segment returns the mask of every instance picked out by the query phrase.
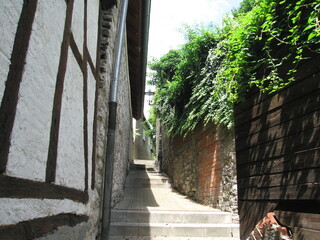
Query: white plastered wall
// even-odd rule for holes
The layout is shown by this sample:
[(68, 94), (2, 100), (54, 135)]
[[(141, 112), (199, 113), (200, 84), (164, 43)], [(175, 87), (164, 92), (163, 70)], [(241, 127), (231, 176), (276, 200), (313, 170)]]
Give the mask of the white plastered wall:
[[(96, 82), (89, 65), (88, 66), (88, 161), (89, 159), (88, 168), (89, 175), (90, 177), (91, 176), (92, 168), (92, 164), (93, 136), (93, 129), (95, 100)], [(89, 188), (91, 185), (91, 178), (89, 177)]]
[[(96, 65), (97, 49), (98, 34), (99, 16), (99, 0), (91, 0), (87, 7), (87, 44), (88, 50), (94, 65)], [(96, 81), (92, 72), (89, 64), (87, 65), (88, 73), (88, 151), (89, 163), (88, 168), (89, 176), (91, 175), (92, 169), (93, 133), (94, 110), (95, 106)], [(89, 188), (91, 185), (91, 177), (89, 177)]]
[(80, 215), (84, 214), (88, 214), (88, 210), (84, 204), (73, 202), (75, 201), (65, 199), (63, 200), (41, 199), (28, 199), (28, 202), (24, 199), (14, 199), (4, 198), (0, 200), (0, 225), (8, 225), (15, 224), (22, 221), (26, 221), (30, 219), (47, 217), (57, 215), (63, 213), (75, 213)]
[(6, 174), (12, 176), (34, 180), (38, 180), (42, 181), (45, 179), (47, 155), (48, 151), (53, 101), (58, 66), (60, 55), (60, 48), (62, 40), (65, 19), (66, 5), (65, 1), (53, 1), (39, 0), (38, 3), (34, 21), (27, 55), (25, 68), (20, 88), (15, 120), (12, 133), (10, 149)]
[[(44, 181), (45, 177), (49, 142), (53, 102), (65, 21), (66, 7), (66, 0), (60, 0), (51, 1), (45, 0), (38, 0), (24, 71), (19, 93), (16, 117), (13, 128), (6, 175), (26, 179), (38, 181)], [(79, 189), (84, 189), (84, 170), (83, 117), (83, 77), (82, 72), (70, 48), (69, 47), (68, 59), (61, 110), (61, 119), (58, 149), (56, 184)], [(32, 219), (56, 215), (63, 213), (83, 214), (89, 216), (89, 222), (93, 225), (98, 222), (99, 212), (99, 200), (96, 190), (89, 190), (89, 202), (85, 204), (66, 199), (61, 200), (49, 199), (30, 199), (0, 198), (0, 225), (8, 225)], [(0, 101), (2, 98), (10, 63), (10, 59), (17, 26), (20, 17), (23, 1), (1, 1), (0, 6), (1, 34), (6, 37), (1, 37), (0, 56), (1, 69), (0, 74)], [(98, 31), (99, 0), (88, 1), (88, 48), (94, 64), (96, 63), (96, 58)], [(88, 142), (89, 150), (88, 159), (89, 187), (91, 183), (91, 164), (95, 90), (96, 82), (88, 64)], [(84, 14), (83, 0), (76, 0), (74, 6), (72, 30), (79, 51), (83, 56)], [(92, 227), (86, 239), (93, 239), (97, 228)]]
[(1, 65), (0, 72), (0, 102), (2, 99), (5, 87), (5, 83), (7, 78), (8, 73), (10, 64), (10, 59), (16, 32), (17, 27), (21, 12), (23, 1), (0, 1), (0, 21), (1, 25), (0, 32), (0, 67)]
[(88, 14), (87, 23), (87, 34), (88, 38), (87, 43), (88, 49), (92, 59), (94, 66), (96, 63), (97, 48), (98, 32), (98, 26), (99, 22), (97, 21), (99, 17), (99, 0), (91, 0), (88, 5), (87, 10), (87, 16)]
[[(56, 183), (65, 186), (75, 188), (83, 191), (85, 187), (85, 171), (84, 148), (84, 138), (83, 131), (84, 121), (83, 117), (84, 113), (83, 108), (83, 75), (81, 69), (76, 60), (70, 48), (69, 47), (66, 75), (65, 73), (64, 88), (62, 98), (61, 113), (59, 134), (58, 149), (56, 176)], [(83, 54), (84, 20), (84, 1), (79, 0), (75, 0), (74, 3), (71, 29), (76, 43), (81, 54)]]
[(83, 54), (83, 49), (84, 29), (84, 0), (74, 0), (72, 22), (71, 26), (71, 30), (73, 34), (75, 41), (82, 56)]
[(80, 68), (70, 48), (69, 50), (67, 70), (65, 75), (64, 88), (62, 99), (60, 126), (58, 146), (58, 150), (56, 174), (56, 182), (57, 184), (82, 190), (84, 190), (85, 182), (84, 183), (85, 171), (84, 148), (84, 141), (83, 128), (84, 124), (83, 115), (83, 76)]

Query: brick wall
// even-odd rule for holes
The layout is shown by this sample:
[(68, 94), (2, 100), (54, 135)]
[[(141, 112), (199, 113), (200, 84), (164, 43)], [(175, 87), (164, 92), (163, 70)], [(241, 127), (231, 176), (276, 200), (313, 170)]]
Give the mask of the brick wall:
[(236, 168), (234, 154), (234, 148), (233, 131), (222, 128), (218, 128), (212, 124), (208, 124), (204, 130), (202, 126), (197, 127), (193, 133), (188, 135), (184, 138), (180, 136), (172, 138), (167, 137), (164, 131), (162, 133), (163, 169), (172, 179), (173, 187), (182, 193), (201, 203), (215, 207), (226, 211), (237, 212)]
[(222, 168), (222, 164), (219, 160), (219, 156), (220, 148), (219, 143), (217, 140), (216, 133), (215, 129), (209, 128), (196, 136), (197, 140), (198, 162), (198, 189), (197, 196), (199, 201), (206, 204), (217, 205), (221, 189)]

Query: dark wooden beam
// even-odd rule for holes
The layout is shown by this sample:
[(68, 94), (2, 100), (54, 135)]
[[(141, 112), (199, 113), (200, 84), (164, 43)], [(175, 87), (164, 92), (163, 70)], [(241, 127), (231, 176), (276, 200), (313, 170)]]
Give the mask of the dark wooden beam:
[(21, 222), (17, 224), (13, 225), (4, 226), (0, 227), (0, 235), (2, 240), (12, 240), (16, 239), (23, 240), (33, 239), (41, 237), (55, 230), (61, 226), (69, 226), (73, 227), (80, 223), (88, 221), (88, 216), (83, 215), (69, 214), (61, 214), (57, 215), (43, 218), (39, 218)]
[(7, 79), (5, 89), (0, 108), (0, 174), (6, 171), (6, 167), (8, 159), (9, 150), (10, 146), (10, 140), (14, 122), (16, 114), (16, 110), (18, 101), (18, 97), (20, 86), (22, 79), (31, 33), (35, 14), (37, 6), (37, 0), (32, 0), (28, 1), (24, 1), (20, 17), (14, 42), (13, 47), (11, 58), (11, 62)]
[(65, 22), (63, 39), (61, 46), (60, 57), (56, 82), (52, 114), (50, 137), (46, 173), (46, 182), (50, 183), (55, 181), (56, 173), (56, 165), (58, 149), (59, 132), (60, 124), (60, 117), (61, 111), (62, 97), (64, 85), (64, 80), (67, 66), (68, 52), (70, 40), (69, 38), (72, 19), (73, 8), (74, 0), (69, 0), (67, 5)]
[(87, 203), (88, 199), (88, 193), (80, 190), (52, 184), (43, 182), (38, 182), (30, 180), (17, 178), (13, 177), (0, 175), (0, 198), (26, 198), (49, 199), (68, 199), (79, 202), (83, 203)]

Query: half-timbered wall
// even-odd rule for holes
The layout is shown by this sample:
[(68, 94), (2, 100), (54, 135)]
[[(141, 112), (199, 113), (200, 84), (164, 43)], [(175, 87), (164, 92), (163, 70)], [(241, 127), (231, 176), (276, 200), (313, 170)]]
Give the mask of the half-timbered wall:
[[(264, 217), (267, 212), (275, 210), (282, 222), (295, 228), (295, 239), (318, 239), (320, 231), (320, 201), (320, 192), (319, 188), (320, 178), (320, 166), (319, 157), (320, 137), (319, 133), (320, 117), (320, 55), (313, 54), (299, 66), (296, 75), (296, 81), (277, 93), (271, 94), (265, 94), (253, 89), (248, 95), (246, 101), (235, 107), (235, 124), (239, 205), (239, 210), (241, 229), (241, 239), (245, 239), (260, 219)], [(286, 72), (285, 68), (281, 70), (284, 77)]]
[[(101, 168), (103, 159), (96, 152), (97, 140), (104, 146), (105, 138), (97, 138), (98, 134), (106, 130), (106, 122), (100, 125), (100, 104), (109, 102), (108, 93), (98, 97), (100, 93), (98, 50), (99, 34), (99, 0), (40, 0), (14, 1), (1, 1), (0, 6), (1, 37), (0, 52), (0, 97), (1, 101), (0, 118), (0, 239), (32, 239), (41, 237), (60, 227), (56, 234), (66, 239), (94, 239), (98, 230), (99, 214), (99, 192), (102, 180), (101, 172), (95, 170)], [(124, 79), (120, 86), (119, 109), (118, 116), (119, 120), (118, 140), (123, 146), (131, 141), (130, 87), (128, 83), (128, 71), (126, 51), (124, 51), (123, 68), (120, 79)], [(125, 175), (130, 152), (127, 147), (116, 152), (116, 174)], [(112, 16), (115, 23), (114, 33), (109, 41), (114, 41), (118, 15)], [(113, 55), (108, 60), (112, 65)], [(109, 90), (109, 84), (105, 83), (105, 87)], [(107, 73), (111, 74), (111, 67)]]

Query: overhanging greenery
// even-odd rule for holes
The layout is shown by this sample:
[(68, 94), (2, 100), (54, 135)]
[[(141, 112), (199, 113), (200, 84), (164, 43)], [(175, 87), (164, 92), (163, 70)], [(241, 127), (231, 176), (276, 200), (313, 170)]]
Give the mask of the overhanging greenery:
[[(233, 15), (226, 16), (222, 27), (196, 29), (192, 28), (187, 29), (188, 42), (179, 50), (172, 50), (160, 59), (152, 62), (149, 67), (154, 71), (152, 82), (156, 87), (156, 93), (154, 98), (155, 114), (161, 118), (162, 122), (166, 127), (169, 135), (184, 134), (190, 132), (200, 123), (206, 124), (210, 121), (230, 127), (233, 125), (233, 104), (241, 101), (244, 97), (246, 91), (253, 86), (257, 86), (261, 91), (274, 92), (284, 87), (294, 80), (294, 75), (298, 63), (303, 60), (307, 52), (315, 52), (320, 53), (319, 47), (320, 39), (320, 25), (319, 21), (320, 9), (320, 1), (304, 0), (244, 0), (239, 9), (233, 11)], [(278, 71), (284, 66), (288, 67), (287, 76), (281, 76)], [(265, 69), (263, 77), (258, 78), (257, 74), (261, 68)], [(285, 54), (279, 54), (279, 49), (286, 49)]]

